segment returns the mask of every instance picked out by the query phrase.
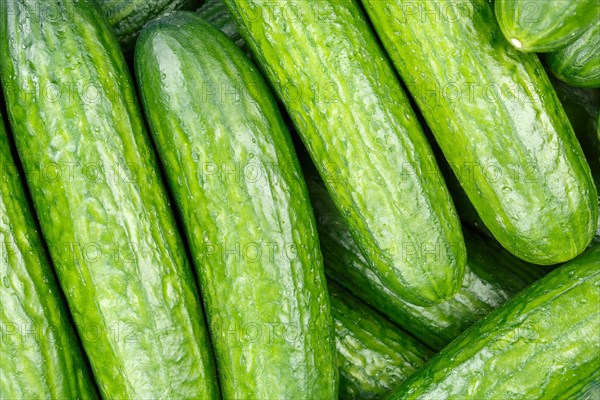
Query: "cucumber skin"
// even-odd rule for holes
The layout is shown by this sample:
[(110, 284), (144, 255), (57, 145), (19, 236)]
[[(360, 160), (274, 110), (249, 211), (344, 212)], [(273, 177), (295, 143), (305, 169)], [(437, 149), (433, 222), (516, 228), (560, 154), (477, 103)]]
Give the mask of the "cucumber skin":
[[(135, 55), (136, 71), (145, 110), (173, 193), (182, 215), (201, 285), (212, 335), (224, 398), (307, 398), (324, 399), (337, 398), (337, 370), (335, 362), (335, 341), (317, 231), (302, 173), (288, 132), (272, 94), (256, 68), (236, 45), (219, 30), (192, 13), (178, 12), (148, 24), (140, 36)], [(207, 254), (206, 243), (219, 244), (224, 249), (244, 248), (248, 243), (272, 243), (298, 257), (288, 257), (281, 251), (275, 251), (267, 257), (265, 248), (258, 264), (253, 257), (226, 258), (221, 253)], [(224, 170), (234, 170), (235, 166), (253, 163), (265, 167), (260, 179), (229, 180), (220, 174), (206, 174), (203, 169), (208, 162)], [(229, 330), (257, 323), (262, 333), (257, 340), (242, 340), (231, 335)], [(282, 329), (299, 328), (293, 339), (282, 336)], [(219, 87), (215, 96), (204, 96), (205, 87)], [(269, 326), (274, 326), (274, 336), (264, 334)], [(239, 97), (231, 97), (232, 89)]]
[[(283, 103), (326, 184), (329, 192), (363, 251), (374, 264), (384, 284), (412, 303), (431, 306), (450, 297), (458, 290), (464, 274), (465, 252), (459, 220), (432, 152), (407, 98), (383, 52), (370, 29), (356, 1), (332, 2), (269, 2), (265, 5), (257, 0), (226, 0), (233, 20), (257, 63)], [(443, 248), (443, 257), (430, 257), (427, 248)]]
[(25, 195), (18, 172), (13, 161), (2, 116), (0, 114), (0, 216), (0, 275), (2, 279), (0, 286), (0, 322), (2, 337), (0, 344), (0, 358), (2, 365), (0, 372), (0, 399), (48, 398), (64, 398), (97, 399), (98, 395), (88, 366), (68, 315), (61, 293), (46, 255)]
[(596, 19), (600, 17), (600, 5), (597, 0), (550, 0), (546, 1), (530, 0), (496, 0), (494, 5), (496, 17), (505, 38), (519, 50), (525, 52), (549, 52), (563, 48), (581, 36)]
[(223, 32), (241, 48), (246, 50), (244, 42), (235, 25), (223, 0), (206, 0), (197, 11), (197, 14), (206, 21)]
[(526, 289), (506, 304), (472, 327), (439, 353), (391, 395), (386, 399), (477, 398), (550, 398), (573, 399), (578, 398), (593, 388), (600, 379), (600, 332), (598, 328), (600, 321), (600, 246), (596, 246), (574, 260), (560, 267)]
[(198, 8), (200, 0), (95, 0), (98, 5), (112, 27), (125, 53), (129, 53), (134, 50), (135, 44), (139, 34), (145, 24), (159, 17), (180, 9), (187, 10), (192, 10)]
[[(118, 44), (98, 9), (92, 2), (44, 2), (50, 14), (38, 14), (38, 0), (0, 2), (0, 73), (12, 129), (44, 237), (49, 246), (50, 255), (103, 398), (216, 398), (218, 394), (215, 371), (196, 285), (161, 182), (156, 159), (145, 131), (129, 74)], [(79, 90), (69, 96), (52, 97), (42, 90), (51, 82), (62, 90), (74, 82), (92, 84), (101, 101), (81, 101)], [(72, 166), (68, 171), (48, 176), (47, 165)], [(84, 167), (98, 164), (104, 167), (97, 179), (84, 171)], [(129, 167), (136, 175), (112, 174), (114, 165)], [(65, 15), (57, 22), (47, 19), (43, 15)], [(33, 90), (30, 79), (38, 83), (38, 90)], [(91, 245), (92, 253), (82, 252)]]
[(547, 55), (547, 61), (550, 71), (557, 77), (563, 81), (573, 86), (588, 88), (600, 88), (600, 15), (598, 20), (577, 39), (563, 48)]
[(327, 276), (343, 285), (358, 297), (385, 315), (391, 320), (434, 350), (440, 350), (471, 325), (505, 302), (509, 298), (543, 275), (542, 271), (536, 266), (528, 265), (504, 251), (496, 244), (482, 238), (466, 229), (464, 231), (468, 255), (466, 273), (461, 289), (453, 298), (443, 303), (429, 307), (421, 307), (410, 304), (385, 287), (378, 278), (369, 262), (365, 260), (343, 220), (335, 208), (324, 187), (309, 165), (303, 164), (307, 183), (317, 221)]
[(333, 281), (328, 283), (335, 326), (338, 367), (340, 375), (340, 399), (378, 399), (389, 393), (414, 373), (434, 355), (433, 351), (400, 329), (364, 303), (353, 296), (345, 289)]
[[(402, 2), (364, 0), (364, 5), (389, 54), (420, 108), (439, 145), (480, 217), (494, 236), (509, 252), (533, 264), (550, 265), (570, 260), (582, 252), (592, 240), (598, 216), (596, 204), (597, 192), (588, 166), (565, 113), (537, 57), (516, 51), (502, 39), (488, 0), (471, 0), (458, 3), (464, 10), (447, 7), (448, 12), (457, 13), (431, 23), (403, 14)], [(482, 103), (488, 100), (484, 90), (472, 89), (460, 97), (445, 96), (441, 88), (453, 87), (464, 88), (476, 81), (480, 87), (500, 87), (503, 91), (491, 104), (489, 110), (481, 110)], [(428, 82), (439, 82), (440, 90), (435, 91), (435, 100), (428, 95)], [(452, 55), (443, 54), (433, 57), (441, 49), (451, 49)], [(493, 176), (488, 178), (485, 172), (490, 166)], [(442, 68), (437, 59), (445, 60)], [(457, 51), (462, 57), (453, 57)], [(464, 39), (457, 43), (456, 36)]]

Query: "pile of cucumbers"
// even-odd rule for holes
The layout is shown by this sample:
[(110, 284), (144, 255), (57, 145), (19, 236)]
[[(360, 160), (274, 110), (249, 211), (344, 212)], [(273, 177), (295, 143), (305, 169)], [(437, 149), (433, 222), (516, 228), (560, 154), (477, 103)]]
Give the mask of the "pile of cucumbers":
[(600, 399), (600, 2), (593, 0), (0, 0), (0, 399), (222, 399), (470, 399)]

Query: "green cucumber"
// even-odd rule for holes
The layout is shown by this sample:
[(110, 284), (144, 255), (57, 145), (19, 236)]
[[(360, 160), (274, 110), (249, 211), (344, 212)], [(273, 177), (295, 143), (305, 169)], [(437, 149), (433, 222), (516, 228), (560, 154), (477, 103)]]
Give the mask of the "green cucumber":
[(433, 15), (412, 12), (408, 4), (417, 4), (429, 10), (430, 3), (424, 0), (418, 2), (363, 0), (364, 5), (389, 54), (420, 108), (440, 147), (471, 202), (488, 229), (507, 250), (526, 261), (536, 264), (550, 265), (568, 261), (583, 252), (593, 237), (598, 216), (597, 194), (589, 167), (566, 115), (536, 55), (517, 52), (502, 38), (488, 0), (472, 0), (448, 4), (436, 3)]
[[(551, 76), (551, 81), (579, 140), (591, 170), (597, 188), (600, 188), (600, 90), (594, 89), (573, 87)], [(594, 245), (600, 243), (600, 213), (599, 211), (598, 223), (594, 237), (590, 245)], [(598, 198), (598, 206), (600, 212), (600, 192)]]
[(548, 52), (560, 49), (572, 42), (584, 33), (590, 25), (600, 18), (599, 0), (495, 0), (495, 13), (502, 32), (508, 41), (517, 49), (524, 52)]
[(468, 256), (466, 272), (462, 287), (453, 298), (441, 304), (429, 307), (421, 307), (410, 304), (384, 286), (369, 263), (362, 255), (343, 220), (335, 208), (324, 187), (315, 173), (311, 173), (309, 167), (305, 166), (306, 178), (318, 226), (327, 277), (337, 281), (347, 288), (354, 294), (378, 310), (434, 350), (439, 350), (450, 342), (467, 328), (528, 285), (543, 275), (539, 268), (526, 264), (504, 251), (494, 242), (484, 239), (467, 229), (464, 230)]
[(600, 380), (600, 307), (600, 246), (596, 246), (579, 257), (549, 274), (523, 291), (509, 302), (472, 327), (427, 363), (421, 370), (406, 381), (389, 399), (465, 399), (535, 398), (544, 399), (574, 399), (589, 393)]
[(413, 374), (433, 356), (434, 352), (398, 328), (374, 310), (353, 296), (345, 289), (331, 280), (328, 285), (331, 297), (331, 307), (335, 325), (338, 369), (340, 376), (340, 399), (376, 399), (386, 395)]
[(600, 16), (598, 16), (598, 20), (581, 36), (572, 43), (557, 51), (547, 54), (547, 60), (550, 71), (561, 80), (569, 84), (577, 87), (596, 88), (600, 88)]
[(142, 31), (135, 54), (135, 67), (145, 111), (173, 194), (180, 211), (195, 262), (206, 307), (224, 397), (244, 399), (284, 398), (289, 399), (329, 399), (337, 397), (337, 372), (335, 362), (335, 344), (317, 231), (306, 188), (290, 136), (274, 99), (259, 72), (247, 57), (228, 37), (193, 13), (177, 12), (151, 23)]
[(245, 48), (244, 42), (235, 25), (223, 0), (207, 0), (197, 11), (198, 15), (203, 19), (211, 24), (223, 32), (237, 44), (240, 48)]
[(197, 8), (200, 2), (199, 0), (95, 0), (111, 25), (124, 51), (128, 53), (134, 49), (137, 38), (144, 25), (152, 20), (168, 14), (179, 9), (192, 10)]
[[(433, 154), (407, 98), (356, 1), (310, 2), (264, 2), (256, 0), (226, 0), (228, 7), (241, 35), (284, 105), (326, 184), (329, 192), (366, 256), (374, 263), (378, 275), (386, 286), (412, 303), (426, 305), (438, 303), (452, 296), (460, 286), (464, 272), (465, 252), (459, 220)], [(441, 257), (431, 257), (431, 248), (440, 250)]]
[(84, 399), (98, 399), (94, 383), (78, 339), (71, 323), (59, 288), (48, 260), (27, 201), (17, 169), (13, 161), (3, 120), (0, 115), (0, 305), (0, 358), (2, 365), (0, 372), (0, 399), (48, 398), (61, 399), (73, 398)]
[(0, 1), (0, 73), (12, 130), (43, 233), (61, 285), (102, 395), (106, 398), (215, 398), (218, 394), (215, 369), (195, 280), (161, 180), (154, 152), (146, 133), (126, 64), (117, 42), (97, 7), (90, 1), (46, 1), (44, 6), (48, 13), (39, 13), (39, 0)]

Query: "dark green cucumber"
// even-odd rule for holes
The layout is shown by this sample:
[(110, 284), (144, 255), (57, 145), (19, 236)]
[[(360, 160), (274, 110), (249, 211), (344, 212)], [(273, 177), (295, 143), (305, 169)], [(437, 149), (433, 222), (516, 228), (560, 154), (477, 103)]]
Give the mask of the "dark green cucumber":
[(598, 0), (495, 0), (495, 7), (496, 18), (505, 37), (514, 47), (523, 52), (548, 52), (560, 49), (572, 42), (584, 33), (592, 23), (600, 19), (600, 5)]
[(462, 287), (453, 298), (443, 303), (429, 307), (421, 307), (410, 304), (385, 287), (360, 252), (347, 227), (331, 201), (322, 183), (305, 166), (306, 178), (318, 226), (322, 251), (325, 262), (326, 274), (346, 287), (353, 293), (372, 306), (434, 350), (438, 350), (450, 342), (464, 330), (541, 276), (542, 272), (537, 267), (528, 265), (502, 250), (496, 243), (484, 239), (466, 229), (464, 230), (468, 256), (466, 272)]
[(211, 24), (223, 32), (236, 43), (239, 47), (244, 48), (244, 42), (235, 25), (223, 0), (207, 0), (197, 11), (198, 15), (203, 19)]
[[(365, 255), (374, 263), (378, 275), (387, 287), (415, 304), (428, 305), (440, 302), (452, 296), (460, 286), (464, 272), (465, 253), (459, 220), (428, 143), (407, 98), (356, 1), (307, 2), (264, 2), (256, 0), (226, 0), (227, 4), (240, 33), (283, 103), (326, 184), (329, 192)], [(442, 249), (443, 257), (431, 257), (430, 248)]]
[(111, 25), (124, 51), (129, 52), (133, 50), (138, 36), (144, 25), (154, 19), (180, 9), (193, 10), (199, 6), (201, 0), (95, 0)]
[(0, 115), (0, 305), (0, 364), (0, 399), (43, 399), (47, 398), (62, 399), (94, 399), (98, 398), (91, 374), (65, 307), (60, 290), (56, 282), (33, 218), (28, 208), (28, 204), (19, 175), (13, 161), (3, 120)]
[(472, 327), (427, 363), (421, 370), (406, 381), (389, 399), (465, 399), (496, 399), (525, 398), (550, 399), (575, 399), (588, 393), (600, 380), (600, 264), (600, 247), (596, 246), (579, 257), (549, 274), (523, 291), (509, 302)]
[(565, 47), (557, 51), (548, 54), (547, 59), (549, 68), (553, 74), (563, 81), (569, 84), (577, 87), (596, 88), (600, 88), (600, 15), (597, 20), (583, 35)]
[(345, 289), (333, 281), (329, 281), (329, 289), (331, 297), (331, 307), (335, 325), (338, 369), (340, 376), (340, 399), (377, 399), (387, 394), (413, 374), (433, 356), (434, 352), (394, 325), (374, 310), (353, 296)]
[[(471, 202), (487, 227), (498, 241), (511, 253), (531, 263), (547, 265), (568, 261), (582, 252), (593, 238), (598, 216), (597, 192), (587, 163), (563, 109), (537, 56), (516, 51), (501, 36), (488, 0), (472, 0), (447, 4), (438, 2), (433, 15), (410, 12), (403, 2), (364, 0), (364, 5), (389, 54), (420, 108), (440, 147)], [(418, 5), (428, 9), (430, 3), (419, 0)]]
[(171, 188), (179, 208), (196, 265), (208, 316), (224, 398), (246, 399), (331, 399), (337, 397), (337, 373), (335, 363), (335, 344), (317, 231), (306, 188), (290, 136), (273, 97), (258, 70), (238, 47), (219, 30), (192, 13), (178, 12), (148, 24), (140, 36), (135, 55), (135, 67), (145, 111)]
[[(39, 13), (39, 0), (0, 1), (0, 72), (12, 129), (44, 237), (78, 331), (103, 397), (152, 399), (175, 398), (215, 398), (218, 394), (215, 369), (196, 284), (161, 181), (156, 158), (146, 133), (127, 66), (117, 42), (94, 3), (89, 1), (45, 1), (44, 6), (49, 13)], [(59, 20), (49, 19), (47, 15), (62, 16)]]

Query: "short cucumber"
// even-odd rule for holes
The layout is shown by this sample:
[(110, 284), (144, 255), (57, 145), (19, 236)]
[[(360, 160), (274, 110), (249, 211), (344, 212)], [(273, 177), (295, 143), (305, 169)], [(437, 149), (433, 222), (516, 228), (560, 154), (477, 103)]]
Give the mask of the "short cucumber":
[(124, 51), (128, 53), (134, 49), (137, 38), (144, 25), (154, 19), (180, 9), (192, 10), (197, 8), (201, 1), (199, 0), (95, 0), (111, 25)]
[(384, 286), (373, 271), (373, 267), (364, 259), (343, 220), (335, 208), (324, 187), (315, 173), (311, 173), (309, 165), (304, 167), (305, 175), (317, 221), (326, 271), (329, 278), (334, 279), (434, 350), (438, 350), (449, 343), (464, 330), (528, 285), (543, 275), (539, 268), (527, 264), (510, 255), (495, 243), (465, 229), (465, 235), (468, 256), (466, 274), (462, 287), (453, 298), (441, 304), (429, 307), (421, 307), (413, 305), (403, 300)]
[(495, 0), (495, 7), (496, 18), (505, 37), (518, 50), (526, 52), (548, 52), (557, 50), (571, 43), (585, 32), (591, 24), (600, 19), (600, 5), (597, 0)]
[(547, 55), (547, 60), (550, 71), (561, 80), (569, 84), (577, 87), (596, 88), (600, 88), (600, 16), (598, 16), (598, 20), (582, 35), (577, 39), (563, 48)]
[(596, 246), (574, 260), (552, 272), (526, 289), (506, 304), (469, 329), (432, 359), (387, 399), (498, 399), (502, 398), (573, 399), (584, 397), (600, 382), (600, 307), (600, 246)]
[(331, 307), (335, 325), (338, 369), (340, 374), (340, 399), (377, 399), (387, 394), (413, 374), (433, 356), (434, 352), (391, 323), (377, 312), (352, 295), (345, 289), (333, 281), (328, 284), (331, 297)]
[(170, 186), (181, 214), (199, 277), (213, 341), (223, 396), (232, 399), (332, 399), (337, 397), (337, 371), (335, 363), (335, 344), (318, 235), (306, 188), (290, 136), (273, 96), (258, 70), (241, 50), (228, 37), (193, 13), (177, 12), (147, 25), (140, 36), (135, 54), (136, 73), (145, 110)]
[(78, 331), (103, 397), (151, 399), (216, 398), (218, 394), (215, 369), (196, 285), (160, 176), (154, 152), (146, 133), (126, 64), (118, 44), (96, 5), (89, 1), (44, 1), (45, 12), (41, 14), (39, 0), (0, 1), (0, 75), (12, 130), (46, 243)]
[[(488, 0), (471, 0), (452, 3), (420, 1), (416, 2), (364, 0), (363, 4), (398, 71), (414, 97), (446, 158), (474, 207), (489, 230), (506, 249), (523, 260), (536, 264), (550, 265), (568, 261), (582, 252), (593, 238), (598, 216), (597, 194), (589, 167), (566, 115), (536, 55), (520, 53), (503, 40)], [(415, 4), (423, 9), (413, 10), (406, 4)]]
[[(412, 303), (426, 305), (438, 303), (452, 296), (459, 288), (464, 273), (465, 251), (459, 220), (433, 154), (407, 98), (356, 1), (308, 2), (264, 2), (256, 0), (226, 0), (227, 4), (240, 33), (284, 105), (317, 167), (337, 207), (341, 212), (359, 246), (376, 267), (377, 274), (385, 285)], [(440, 253), (429, 252), (433, 249), (440, 249)]]
[(98, 397), (93, 379), (63, 302), (62, 294), (57, 284), (28, 204), (19, 174), (13, 161), (3, 120), (0, 114), (0, 330), (1, 334), (0, 347), (0, 398), (5, 399), (53, 398), (58, 399), (76, 398), (81, 399), (94, 399)]

